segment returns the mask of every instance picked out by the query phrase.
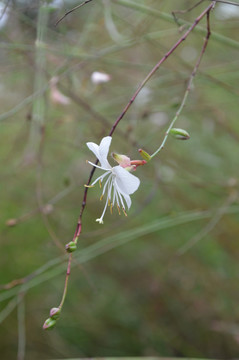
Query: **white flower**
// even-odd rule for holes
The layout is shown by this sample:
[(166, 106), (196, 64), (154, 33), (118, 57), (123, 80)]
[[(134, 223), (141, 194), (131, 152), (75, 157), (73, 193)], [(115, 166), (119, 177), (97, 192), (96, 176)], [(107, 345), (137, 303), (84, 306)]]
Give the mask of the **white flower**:
[(111, 80), (111, 76), (109, 74), (101, 72), (96, 71), (91, 74), (91, 79), (92, 83), (97, 85), (102, 83), (106, 83), (110, 81)]
[(101, 186), (103, 180), (105, 180), (101, 197), (101, 200), (106, 193), (106, 201), (104, 209), (102, 214), (100, 218), (95, 220), (103, 225), (103, 218), (108, 205), (110, 208), (111, 212), (114, 205), (116, 204), (119, 212), (121, 207), (126, 216), (125, 205), (126, 203), (129, 210), (131, 204), (131, 200), (129, 195), (133, 194), (138, 188), (140, 184), (140, 180), (135, 176), (130, 173), (120, 165), (113, 167), (112, 168), (107, 159), (107, 158), (112, 138), (111, 136), (107, 136), (102, 139), (100, 145), (98, 145), (92, 142), (87, 143), (88, 148), (93, 152), (100, 162), (101, 166), (96, 165), (90, 161), (89, 163), (93, 166), (105, 171), (105, 172), (96, 179), (90, 186), (94, 186), (99, 180), (100, 186)]

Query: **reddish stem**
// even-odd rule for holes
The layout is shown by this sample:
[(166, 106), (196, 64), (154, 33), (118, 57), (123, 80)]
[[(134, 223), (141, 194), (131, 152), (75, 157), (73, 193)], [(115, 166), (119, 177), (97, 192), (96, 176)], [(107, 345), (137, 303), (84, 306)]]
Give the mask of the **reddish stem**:
[[(211, 10), (214, 6), (215, 2), (212, 2), (195, 20), (193, 24), (190, 27), (184, 34), (161, 59), (153, 68), (139, 86), (126, 106), (113, 125), (109, 134), (109, 136), (112, 136), (117, 126), (133, 103), (140, 91), (163, 63), (177, 48), (187, 37), (191, 32), (197, 25), (206, 14), (207, 16), (207, 38), (210, 34), (209, 21), (209, 14)], [(81, 209), (76, 228), (72, 241), (76, 243), (81, 233), (82, 227), (82, 218), (83, 214), (86, 204), (87, 199), (88, 187), (85, 187)], [(71, 268), (72, 254), (70, 254), (69, 257), (63, 295), (60, 305), (62, 307), (66, 295), (68, 282), (69, 277)], [(91, 171), (86, 185), (89, 185), (94, 174), (96, 168), (94, 166)], [(98, 160), (96, 160), (95, 164), (98, 164)], [(86, 3), (90, 1), (86, 1)]]

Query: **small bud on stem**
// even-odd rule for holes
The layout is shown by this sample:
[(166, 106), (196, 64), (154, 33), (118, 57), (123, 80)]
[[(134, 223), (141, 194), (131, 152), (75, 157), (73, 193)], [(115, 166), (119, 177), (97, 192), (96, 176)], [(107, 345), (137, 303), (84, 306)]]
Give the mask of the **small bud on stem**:
[(65, 245), (65, 248), (68, 253), (72, 253), (73, 252), (77, 249), (77, 245), (76, 242), (73, 241), (69, 242), (69, 243)]
[(151, 156), (144, 150), (143, 149), (139, 149), (138, 151), (143, 159), (147, 161), (150, 161), (151, 160)]
[(61, 309), (57, 307), (53, 307), (50, 311), (50, 318), (54, 320), (57, 320), (59, 318), (61, 310), (59, 310)]
[(172, 128), (169, 133), (176, 139), (181, 140), (186, 140), (190, 139), (190, 135), (189, 134), (186, 130), (177, 128)]
[(49, 318), (44, 322), (43, 327), (44, 330), (48, 330), (53, 329), (56, 324), (56, 320), (51, 318)]

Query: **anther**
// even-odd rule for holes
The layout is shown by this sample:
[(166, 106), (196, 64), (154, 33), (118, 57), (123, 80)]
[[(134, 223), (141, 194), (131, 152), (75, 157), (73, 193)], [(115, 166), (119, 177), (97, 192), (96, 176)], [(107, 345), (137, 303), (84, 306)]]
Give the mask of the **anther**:
[(127, 214), (124, 208), (122, 208), (122, 210), (125, 216), (127, 217)]
[(121, 215), (120, 208), (117, 203), (117, 207), (119, 215)]

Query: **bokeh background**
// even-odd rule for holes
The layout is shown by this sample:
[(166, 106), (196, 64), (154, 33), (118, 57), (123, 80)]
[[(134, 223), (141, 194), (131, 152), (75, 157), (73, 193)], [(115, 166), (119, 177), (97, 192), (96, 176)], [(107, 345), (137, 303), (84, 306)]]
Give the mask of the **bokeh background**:
[[(48, 316), (50, 308), (59, 304), (63, 290), (66, 267), (64, 245), (72, 239), (79, 214), (84, 190), (91, 168), (86, 159), (94, 161), (94, 156), (85, 145), (87, 141), (99, 142), (106, 135), (138, 86), (152, 68), (210, 2), (206, 0), (189, 12), (177, 13), (178, 23), (173, 19), (172, 11), (189, 9), (198, 1), (148, 0), (94, 0), (66, 17), (55, 27), (55, 22), (80, 1), (1, 1), (0, 34), (0, 109), (0, 181), (0, 284), (0, 353), (2, 359), (64, 359), (86, 357), (159, 356), (166, 357), (239, 358), (239, 289), (238, 285), (239, 263), (238, 145), (239, 137), (238, 106), (239, 60), (239, 7), (218, 3), (211, 15), (212, 35), (185, 107), (175, 126), (186, 129), (192, 137), (188, 142), (169, 138), (163, 151), (151, 162), (136, 170), (141, 182), (139, 190), (132, 196), (133, 203), (127, 218), (108, 211), (103, 227), (95, 222), (103, 207), (98, 186), (89, 190), (81, 237), (74, 259), (68, 292), (63, 311), (55, 329), (48, 332), (42, 331), (42, 324)], [(182, 100), (189, 77), (200, 53), (206, 33), (205, 19), (168, 59), (143, 89), (115, 132), (110, 150), (127, 154), (132, 158), (139, 158), (138, 147), (152, 153), (159, 147), (164, 135)], [(94, 71), (108, 74), (106, 83), (98, 83), (93, 76)]]

